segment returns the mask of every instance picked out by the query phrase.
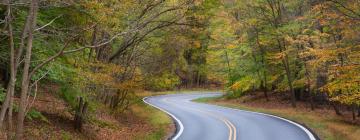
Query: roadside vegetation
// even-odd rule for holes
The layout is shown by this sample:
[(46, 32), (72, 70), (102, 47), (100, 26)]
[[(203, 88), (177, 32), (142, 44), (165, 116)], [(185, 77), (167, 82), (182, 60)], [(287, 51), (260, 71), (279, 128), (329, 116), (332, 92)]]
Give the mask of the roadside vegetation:
[[(249, 103), (262, 99), (264, 106), (271, 105), (291, 106), (289, 114), (301, 108), (307, 108), (302, 112), (297, 112), (301, 115), (308, 111), (310, 116), (317, 120), (326, 119), (322, 125), (341, 124), (351, 123), (355, 125), (359, 125), (358, 121), (360, 116), (360, 79), (359, 75), (360, 69), (359, 61), (360, 51), (359, 34), (360, 28), (359, 15), (360, 11), (359, 2), (351, 0), (343, 1), (339, 0), (313, 1), (296, 1), (265, 0), (255, 1), (238, 0), (223, 2), (223, 7), (219, 8), (218, 17), (213, 22), (214, 26), (212, 26), (213, 34), (216, 38), (213, 42), (213, 49), (209, 49), (225, 57), (223, 63), (215, 63), (217, 68), (223, 68), (227, 75), (225, 87), (226, 92), (225, 99), (234, 100), (245, 99)], [(357, 126), (353, 126), (337, 136), (330, 136), (330, 138), (338, 139), (342, 136), (349, 136), (349, 140), (357, 138), (350, 135), (359, 131)], [(315, 121), (310, 123), (310, 127), (318, 127)], [(322, 111), (326, 108), (320, 115), (315, 113), (311, 116), (312, 112)], [(327, 116), (342, 119), (329, 119)], [(285, 115), (294, 118), (297, 114), (295, 115)], [(326, 133), (334, 133), (328, 129)], [(333, 112), (338, 115), (333, 117)], [(334, 112), (328, 111), (330, 108)]]
[(96, 139), (140, 139), (145, 136), (151, 139), (160, 139), (166, 137), (171, 130), (168, 117), (157, 110), (143, 104), (141, 100), (144, 96), (167, 93), (142, 93), (146, 91), (162, 91), (200, 89), (224, 89), (227, 99), (236, 100), (245, 96), (255, 96), (269, 103), (285, 102), (295, 108), (301, 108), (302, 103), (313, 112), (326, 108), (332, 108), (338, 116), (343, 116), (344, 122), (356, 123), (360, 116), (360, 45), (359, 31), (360, 7), (359, 0), (187, 0), (9, 0), (1, 0), (0, 8), (0, 139), (13, 139), (17, 140), (29, 138), (46, 139), (52, 138), (73, 139), (86, 139), (90, 137)]
[(159, 111), (143, 104), (139, 93), (145, 90), (160, 91), (187, 88), (195, 88), (218, 87), (223, 83), (216, 78), (208, 79), (206, 67), (206, 43), (208, 38), (204, 32), (209, 15), (201, 9), (210, 9), (215, 6), (212, 1), (206, 2), (197, 2), (190, 0), (167, 1), (159, 0), (131, 0), (109, 1), (87, 0), (74, 1), (70, 0), (1, 0), (0, 5), (0, 99), (1, 104), (0, 117), (0, 139), (49, 139), (53, 138), (72, 139), (86, 139), (90, 138), (99, 139), (135, 139), (139, 137), (149, 137), (149, 139), (159, 139), (167, 136), (169, 119)]
[(249, 98), (245, 97), (238, 99), (226, 99), (222, 97), (215, 98), (204, 98), (196, 99), (195, 102), (207, 103), (243, 110), (265, 113), (274, 115), (282, 117), (296, 122), (306, 126), (312, 130), (320, 139), (327, 140), (355, 140), (359, 138), (360, 134), (360, 126), (356, 122), (343, 121), (351, 118), (351, 115), (348, 113), (346, 117), (342, 116), (338, 116), (327, 107), (324, 107), (315, 111), (311, 111), (304, 103), (299, 103), (299, 107), (295, 109), (285, 103), (271, 103), (267, 102), (263, 99), (261, 99), (250, 101), (245, 101)]

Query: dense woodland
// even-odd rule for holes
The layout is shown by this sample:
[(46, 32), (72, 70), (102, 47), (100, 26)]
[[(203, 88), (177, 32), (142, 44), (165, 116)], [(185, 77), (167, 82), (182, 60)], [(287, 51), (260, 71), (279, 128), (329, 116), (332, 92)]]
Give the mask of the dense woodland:
[(38, 90), (49, 85), (56, 85), (60, 87), (59, 97), (68, 103), (73, 113), (77, 129), (81, 129), (82, 123), (87, 119), (84, 114), (97, 108), (95, 102), (103, 104), (115, 112), (122, 112), (128, 109), (138, 90), (162, 91), (184, 88), (224, 88), (228, 98), (234, 98), (260, 91), (265, 99), (277, 93), (286, 99), (292, 107), (296, 107), (299, 101), (309, 103), (312, 110), (318, 105), (327, 104), (332, 106), (338, 115), (342, 114), (341, 106), (352, 110), (354, 120), (360, 113), (360, 0), (354, 0), (103, 0), (2, 0), (0, 7), (0, 97), (1, 103), (0, 126), (9, 138), (20, 139), (24, 138), (24, 122), (39, 114), (32, 106), (37, 98)]

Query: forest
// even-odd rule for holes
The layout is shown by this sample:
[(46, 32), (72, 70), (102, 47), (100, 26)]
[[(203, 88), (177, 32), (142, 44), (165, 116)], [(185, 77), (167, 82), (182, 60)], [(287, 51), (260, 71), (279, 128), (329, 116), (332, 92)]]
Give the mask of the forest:
[[(106, 130), (117, 131), (123, 126), (122, 122), (146, 120), (146, 113), (139, 117), (133, 117), (150, 109), (140, 102), (143, 97), (166, 91), (185, 90), (222, 90), (224, 100), (239, 99), (245, 97), (261, 98), (265, 102), (280, 102), (294, 109), (305, 107), (312, 111), (326, 107), (331, 108), (336, 115), (343, 116), (342, 120), (356, 126), (360, 125), (360, 0), (355, 0), (0, 0), (0, 99), (1, 104), (0, 117), (0, 139), (92, 139), (117, 139), (115, 133), (99, 134)], [(163, 139), (165, 134), (161, 134), (153, 139)], [(95, 126), (100, 129), (89, 132)], [(128, 139), (135, 139), (130, 133)], [(151, 131), (152, 123), (148, 123)], [(160, 131), (170, 131), (166, 128)], [(112, 118), (110, 121), (103, 118)]]

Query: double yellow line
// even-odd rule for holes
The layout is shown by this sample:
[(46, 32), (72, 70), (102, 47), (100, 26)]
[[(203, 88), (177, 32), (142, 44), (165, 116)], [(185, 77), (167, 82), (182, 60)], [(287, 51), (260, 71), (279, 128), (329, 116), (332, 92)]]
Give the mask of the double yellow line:
[[(229, 120), (225, 119), (224, 121), (223, 119), (224, 123), (228, 126), (230, 132), (229, 133), (229, 140), (236, 140), (236, 128)], [(233, 130), (233, 134), (232, 132)]]
[(207, 114), (208, 114), (208, 115), (220, 120), (225, 123), (226, 127), (227, 126), (229, 130), (229, 136), (228, 140), (236, 140), (236, 127), (230, 122), (232, 121), (230, 121), (224, 117), (219, 115), (216, 115), (207, 111), (206, 111), (195, 109), (190, 108), (190, 109), (200, 112)]
[[(229, 136), (228, 140), (236, 140), (236, 128), (229, 120), (222, 116), (214, 114), (208, 111), (201, 110), (192, 108), (188, 108), (188, 109), (204, 113), (215, 118), (220, 120), (225, 123), (226, 127), (227, 126), (229, 130)], [(164, 99), (163, 100), (163, 101), (168, 103), (170, 104), (177, 105), (171, 102), (169, 102), (166, 98)]]

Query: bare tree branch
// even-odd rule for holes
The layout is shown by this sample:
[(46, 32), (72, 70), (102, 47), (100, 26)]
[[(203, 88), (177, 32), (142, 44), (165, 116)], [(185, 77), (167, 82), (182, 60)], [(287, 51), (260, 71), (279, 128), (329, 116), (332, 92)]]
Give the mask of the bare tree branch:
[[(346, 16), (347, 16), (356, 20), (360, 20), (360, 13), (358, 13), (346, 6), (342, 3), (336, 0), (327, 0), (335, 4), (335, 7), (338, 11)], [(340, 7), (349, 12), (352, 14), (354, 15), (350, 15), (340, 10), (338, 7)], [(355, 16), (357, 17), (354, 17)]]
[(63, 16), (64, 15), (60, 15), (56, 17), (48, 23), (39, 28), (38, 28), (34, 31), (38, 31), (50, 25), (57, 19)]

